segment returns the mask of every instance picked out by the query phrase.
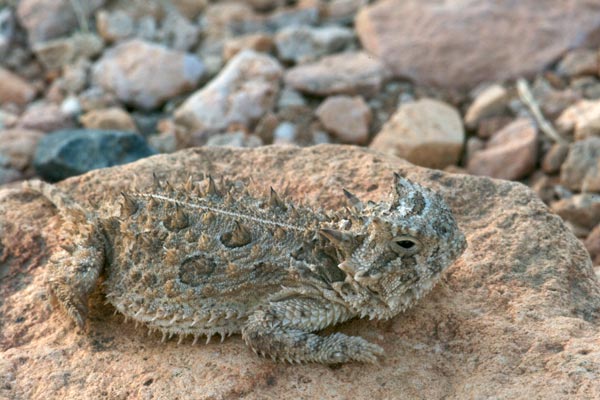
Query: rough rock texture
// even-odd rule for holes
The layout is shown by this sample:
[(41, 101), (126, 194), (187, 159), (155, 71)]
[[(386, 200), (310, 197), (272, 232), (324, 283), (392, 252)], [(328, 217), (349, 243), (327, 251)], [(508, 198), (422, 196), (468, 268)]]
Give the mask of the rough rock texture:
[(451, 399), (478, 398), (596, 398), (600, 396), (600, 287), (584, 247), (529, 189), (521, 184), (419, 169), (392, 157), (353, 147), (319, 146), (305, 149), (272, 147), (240, 151), (225, 148), (197, 149), (149, 158), (126, 166), (96, 171), (60, 184), (80, 201), (97, 201), (104, 193), (115, 197), (138, 176), (141, 185), (149, 185), (154, 171), (176, 182), (203, 172), (249, 182), (250, 190), (267, 190), (270, 184), (291, 198), (329, 207), (340, 207), (344, 201), (340, 188), (345, 187), (364, 199), (378, 199), (388, 194), (392, 171), (403, 171), (411, 179), (438, 190), (447, 200), (471, 245), (461, 260), (451, 267), (441, 283), (412, 310), (387, 322), (352, 321), (335, 329), (347, 333), (361, 335), (383, 346), (387, 355), (379, 365), (348, 364), (335, 368), (313, 365), (286, 365), (259, 358), (248, 350), (238, 335), (219, 343), (192, 347), (189, 343), (161, 342), (114, 315), (111, 307), (104, 305), (101, 291), (92, 300), (89, 333), (78, 334), (59, 311), (51, 311), (43, 285), (45, 260), (59, 242), (54, 233), (60, 222), (48, 202), (16, 190), (0, 191), (0, 271), (2, 275), (0, 317), (3, 327), (0, 333), (0, 396), (17, 399), (66, 398), (168, 398), (191, 399), (404, 398)]
[(368, 97), (379, 92), (387, 73), (382, 63), (376, 58), (364, 52), (348, 52), (324, 57), (315, 62), (304, 64), (288, 69), (285, 76), (285, 84), (297, 90), (310, 94), (323, 96), (328, 95), (343, 94), (354, 95), (359, 94)]
[(535, 125), (528, 119), (522, 118), (514, 121), (497, 133), (488, 141), (485, 149), (476, 152), (468, 158), (467, 167), (468, 172), (475, 175), (484, 175), (501, 179), (516, 180), (524, 178), (532, 172), (535, 168), (537, 157), (537, 131)]
[(386, 153), (394, 154), (418, 165), (434, 168), (443, 168), (449, 165), (457, 164), (462, 150), (465, 134), (460, 116), (454, 108), (440, 101), (429, 99), (422, 99), (418, 101), (401, 105), (398, 110), (387, 122), (373, 140), (369, 147)]
[(249, 125), (256, 121), (264, 114), (273, 108), (279, 91), (279, 80), (283, 72), (281, 65), (272, 56), (247, 50), (237, 54), (213, 80), (188, 98), (174, 113), (176, 122), (186, 127), (191, 131), (214, 131), (223, 130), (232, 124)]
[[(144, 109), (151, 109), (157, 107), (170, 98), (194, 88), (206, 71), (200, 59), (194, 55), (169, 49), (163, 46), (135, 39), (121, 44), (104, 53), (103, 57), (95, 64), (93, 71), (93, 81), (107, 91), (114, 92), (122, 102)], [(146, 61), (152, 59), (151, 64)]]
[(597, 30), (600, 26), (600, 4), (595, 0), (546, 0), (542, 8), (538, 0), (507, 1), (441, 0), (383, 0), (362, 9), (355, 19), (357, 33), (365, 49), (380, 57), (392, 70), (396, 76), (409, 77), (421, 83), (452, 87), (474, 86), (485, 81), (500, 81), (538, 72), (555, 60), (569, 48), (584, 44), (587, 38), (592, 43), (598, 44)]

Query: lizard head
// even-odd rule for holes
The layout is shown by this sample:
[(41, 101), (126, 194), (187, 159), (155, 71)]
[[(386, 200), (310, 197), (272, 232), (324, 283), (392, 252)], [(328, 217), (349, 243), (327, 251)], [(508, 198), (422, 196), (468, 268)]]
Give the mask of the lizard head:
[(338, 247), (342, 261), (338, 266), (345, 274), (346, 278), (337, 290), (359, 314), (368, 315), (373, 318), (389, 318), (404, 310), (411, 305), (434, 285), (443, 271), (461, 255), (467, 246), (466, 240), (444, 200), (434, 192), (395, 174), (391, 199), (387, 202), (371, 203), (365, 207), (355, 196), (345, 191), (359, 223), (353, 224), (348, 230), (328, 231), (323, 234)]

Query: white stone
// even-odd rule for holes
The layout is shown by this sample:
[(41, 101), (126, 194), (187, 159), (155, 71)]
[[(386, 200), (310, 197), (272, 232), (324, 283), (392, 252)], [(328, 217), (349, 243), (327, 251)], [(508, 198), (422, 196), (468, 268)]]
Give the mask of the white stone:
[(232, 124), (239, 124), (247, 126), (255, 122), (268, 111), (273, 110), (279, 91), (279, 83), (283, 70), (280, 64), (271, 56), (249, 50), (245, 50), (237, 54), (214, 79), (187, 99), (174, 113), (176, 123), (184, 126), (192, 131), (213, 130), (224, 130)]

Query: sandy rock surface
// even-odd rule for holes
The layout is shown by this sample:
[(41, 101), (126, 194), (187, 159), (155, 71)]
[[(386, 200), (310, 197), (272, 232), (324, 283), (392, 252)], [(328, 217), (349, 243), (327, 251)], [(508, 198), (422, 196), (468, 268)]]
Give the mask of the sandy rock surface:
[(55, 234), (60, 222), (52, 206), (38, 197), (13, 189), (0, 190), (0, 325), (0, 399), (94, 398), (133, 399), (169, 398), (188, 399), (255, 399), (370, 398), (393, 399), (540, 398), (600, 398), (600, 287), (584, 247), (530, 190), (518, 183), (427, 170), (366, 149), (326, 145), (302, 149), (293, 147), (267, 147), (249, 150), (201, 148), (148, 158), (125, 166), (99, 170), (64, 181), (59, 185), (81, 202), (95, 202), (105, 194), (116, 197), (137, 177), (141, 186), (150, 184), (152, 172), (176, 182), (204, 172), (250, 182), (250, 191), (265, 193), (270, 185), (291, 198), (329, 207), (343, 205), (342, 186), (366, 200), (376, 200), (388, 195), (393, 171), (405, 172), (409, 178), (439, 191), (447, 200), (468, 239), (469, 248), (432, 291), (415, 308), (389, 321), (353, 320), (334, 329), (351, 334), (358, 334), (384, 347), (386, 355), (378, 365), (349, 364), (338, 366), (276, 364), (253, 354), (237, 335), (221, 343), (192, 347), (189, 340), (178, 346), (174, 340), (163, 344), (154, 336), (115, 315), (99, 290), (92, 299), (88, 334), (78, 334), (60, 311), (52, 311), (43, 285), (44, 264), (58, 240)]

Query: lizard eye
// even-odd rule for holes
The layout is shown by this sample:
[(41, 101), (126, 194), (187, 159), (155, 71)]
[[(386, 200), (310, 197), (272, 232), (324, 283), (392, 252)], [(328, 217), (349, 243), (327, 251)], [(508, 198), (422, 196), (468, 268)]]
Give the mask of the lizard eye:
[(404, 236), (399, 236), (392, 239), (389, 244), (390, 248), (395, 252), (402, 255), (407, 254), (413, 254), (420, 250), (421, 245), (419, 241), (413, 237), (406, 235), (402, 235)]

